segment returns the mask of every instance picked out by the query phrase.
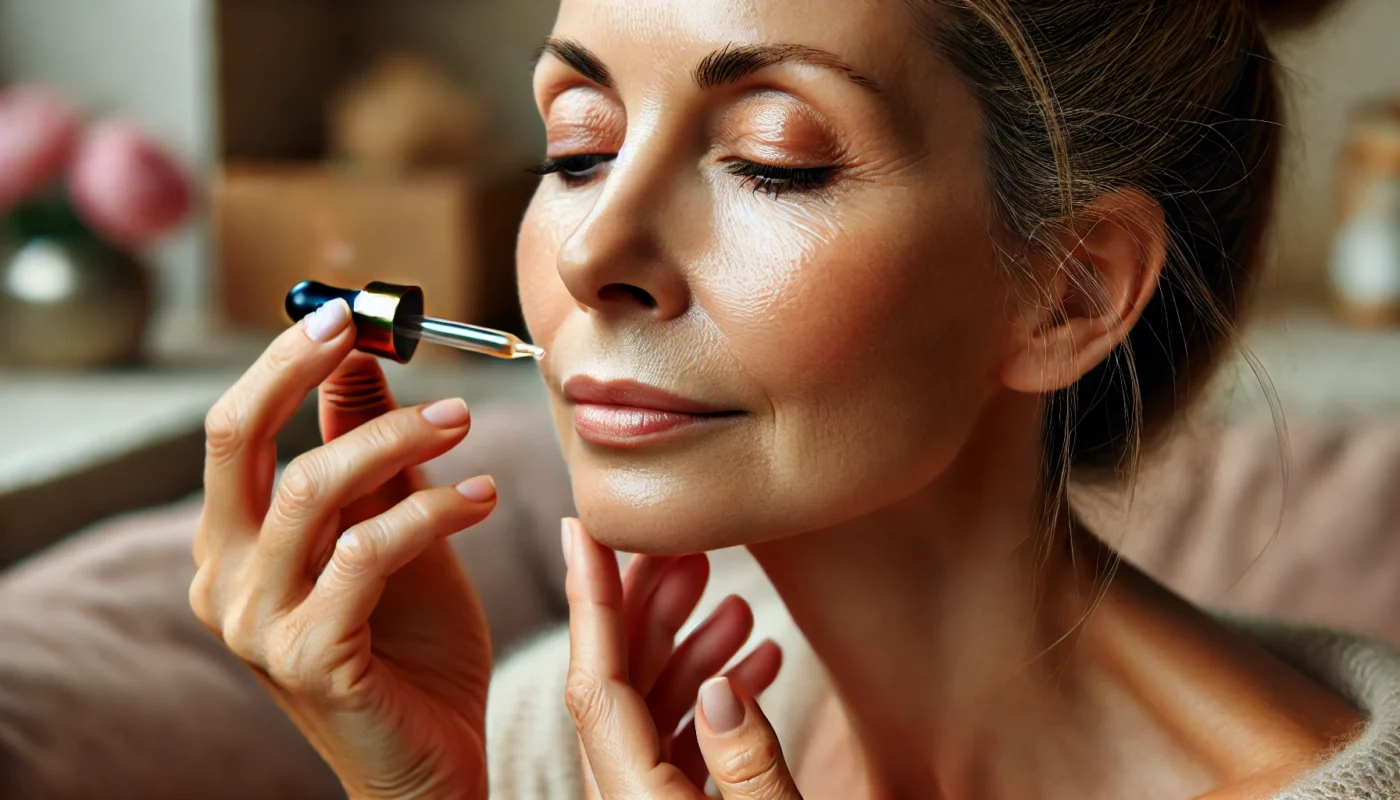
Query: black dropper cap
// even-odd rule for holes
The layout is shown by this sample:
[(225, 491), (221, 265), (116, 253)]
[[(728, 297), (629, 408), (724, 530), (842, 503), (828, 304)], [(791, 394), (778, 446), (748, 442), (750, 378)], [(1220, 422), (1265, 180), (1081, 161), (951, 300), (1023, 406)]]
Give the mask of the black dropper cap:
[(420, 287), (374, 282), (369, 284), (362, 290), (340, 288), (313, 281), (303, 281), (289, 290), (285, 303), (285, 310), (293, 322), (297, 322), (322, 306), (336, 299), (344, 299), (353, 312), (353, 319), (356, 326), (356, 349), (402, 363), (408, 363), (416, 351), (420, 339), (415, 334), (424, 314), (424, 298)]

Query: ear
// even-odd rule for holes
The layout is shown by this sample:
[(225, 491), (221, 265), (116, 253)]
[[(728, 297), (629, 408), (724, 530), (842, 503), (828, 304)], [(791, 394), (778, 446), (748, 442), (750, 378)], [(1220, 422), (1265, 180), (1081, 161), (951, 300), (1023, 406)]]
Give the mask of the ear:
[(1024, 336), (1013, 344), (1001, 378), (1008, 389), (1028, 393), (1047, 393), (1068, 387), (1106, 359), (1115, 347), (1125, 340), (1156, 289), (1166, 259), (1167, 233), (1164, 211), (1157, 202), (1138, 190), (1124, 189), (1100, 197), (1086, 207), (1075, 222), (1074, 231), (1062, 240), (1064, 260), (1038, 266), (1036, 273), (1048, 276), (1046, 293), (1039, 295), (1050, 302), (1027, 306), (1020, 315)]

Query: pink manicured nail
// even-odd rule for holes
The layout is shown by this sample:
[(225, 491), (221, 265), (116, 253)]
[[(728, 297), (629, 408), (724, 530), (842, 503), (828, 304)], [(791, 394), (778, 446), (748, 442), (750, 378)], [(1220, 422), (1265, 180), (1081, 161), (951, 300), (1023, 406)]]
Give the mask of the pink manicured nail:
[(459, 428), (467, 424), (470, 419), (470, 413), (466, 402), (460, 398), (453, 398), (435, 403), (423, 409), (422, 415), (430, 424), (443, 429)]
[(735, 694), (727, 677), (720, 676), (706, 681), (702, 686), (700, 692), (700, 702), (704, 715), (710, 726), (717, 733), (725, 733), (735, 729), (744, 721), (744, 708)]
[(325, 304), (303, 319), (303, 330), (308, 338), (314, 342), (323, 343), (333, 338), (343, 330), (350, 320), (351, 314), (348, 304), (342, 299), (338, 298)]
[(571, 523), (569, 519), (563, 519), (561, 526), (561, 546), (564, 560), (566, 565), (566, 569), (571, 568), (572, 555), (574, 538)]
[(477, 503), (487, 503), (496, 498), (497, 489), (493, 479), (489, 476), (481, 476), (472, 478), (459, 484), (455, 487), (458, 493), (470, 501)]

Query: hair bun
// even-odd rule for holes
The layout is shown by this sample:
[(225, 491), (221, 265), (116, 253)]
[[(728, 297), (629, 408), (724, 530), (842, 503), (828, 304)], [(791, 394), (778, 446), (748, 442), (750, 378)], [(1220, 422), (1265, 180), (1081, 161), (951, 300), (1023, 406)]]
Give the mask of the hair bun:
[(1261, 18), (1265, 25), (1274, 30), (1296, 30), (1305, 28), (1314, 24), (1331, 11), (1341, 4), (1340, 0), (1256, 0)]

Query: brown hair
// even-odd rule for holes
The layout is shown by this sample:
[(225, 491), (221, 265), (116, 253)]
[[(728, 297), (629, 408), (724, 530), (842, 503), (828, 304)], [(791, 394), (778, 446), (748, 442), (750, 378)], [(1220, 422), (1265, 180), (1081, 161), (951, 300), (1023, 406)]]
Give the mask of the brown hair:
[[(986, 158), (997, 226), (1030, 253), (1053, 254), (1086, 204), (1105, 193), (1130, 188), (1145, 192), (1164, 208), (1170, 250), (1157, 292), (1126, 341), (1107, 360), (1072, 387), (1051, 397), (1045, 414), (1047, 478), (1061, 490), (1068, 473), (1095, 475), (1135, 463), (1144, 444), (1158, 438), (1176, 412), (1193, 401), (1229, 341), (1256, 279), (1279, 167), (1282, 79), (1265, 36), (1266, 29), (1311, 23), (1333, 3), (1317, 0), (909, 0), (928, 22), (927, 35), (973, 89), (986, 129)], [(1025, 274), (1030, 260), (1011, 254), (1010, 264)]]

